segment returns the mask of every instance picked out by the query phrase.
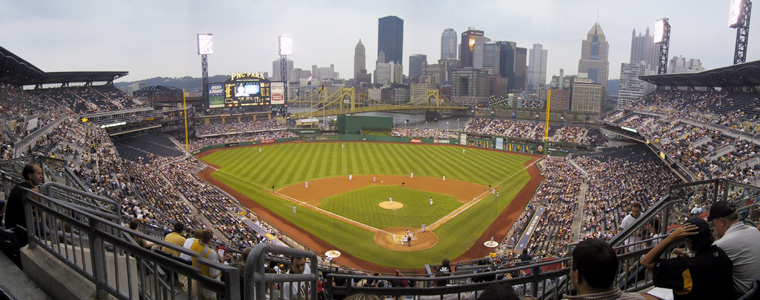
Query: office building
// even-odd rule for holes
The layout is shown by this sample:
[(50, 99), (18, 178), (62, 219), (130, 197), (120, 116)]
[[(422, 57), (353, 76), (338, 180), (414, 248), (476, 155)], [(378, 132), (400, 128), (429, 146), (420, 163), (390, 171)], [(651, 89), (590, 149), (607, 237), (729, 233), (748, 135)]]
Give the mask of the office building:
[(587, 38), (582, 41), (582, 47), (581, 58), (579, 62), (578, 74), (587, 74), (587, 78), (592, 80), (593, 83), (601, 84), (604, 90), (603, 95), (606, 94), (606, 90), (609, 72), (608, 54), (609, 50), (608, 43), (600, 25), (596, 22), (587, 34)]
[[(460, 65), (462, 68), (471, 67), (475, 67), (475, 50), (476, 44), (481, 45), (488, 39), (484, 37), (484, 32), (481, 30), (477, 30), (470, 28), (461, 34), (460, 53)], [(482, 55), (482, 49), (481, 47), (481, 51), (480, 55)], [(482, 62), (482, 56), (481, 57), (481, 64)]]
[(427, 64), (427, 59), (426, 55), (422, 54), (416, 54), (409, 57), (409, 80), (415, 80), (415, 78), (421, 75), (423, 70), (423, 66)]
[(442, 34), (441, 39), (441, 60), (448, 59), (457, 59), (457, 46), (458, 48), (457, 39), (457, 34), (455, 30), (451, 28), (446, 28)]
[[(639, 80), (639, 76), (647, 75), (647, 71), (648, 65), (643, 61), (636, 63), (621, 63), (620, 80), (620, 85), (618, 95), (617, 108), (623, 108), (629, 106), (633, 101), (640, 98), (647, 93), (647, 91), (652, 89), (652, 85), (645, 82), (646, 81)], [(652, 74), (654, 71), (650, 71)]]
[(483, 45), (483, 51), (482, 68), (486, 70), (490, 74), (502, 76), (500, 74), (500, 47), (498, 44), (489, 42)]
[(649, 28), (647, 28), (643, 36), (640, 31), (637, 37), (636, 32), (634, 28), (632, 35), (631, 54), (629, 63), (637, 63), (644, 62), (647, 70), (654, 71), (656, 72), (658, 68), (660, 45), (654, 43), (654, 36), (649, 34)]
[(470, 105), (474, 106), (480, 104), (487, 104), (489, 96), (489, 76), (485, 70), (476, 68), (461, 68), (452, 70), (451, 78), (452, 80), (452, 101), (461, 105)]
[(499, 41), (495, 42), (499, 47), (499, 55), (500, 53), (499, 64), (500, 64), (499, 71), (502, 77), (508, 78), (509, 90), (514, 90), (516, 82), (515, 73), (515, 58), (517, 50), (516, 43), (511, 41)]
[(514, 91), (524, 91), (526, 86), (527, 74), (527, 49), (518, 47), (515, 50), (514, 73), (514, 84), (512, 87)]
[(599, 83), (595, 83), (592, 79), (586, 78), (576, 78), (571, 84), (571, 112), (588, 113), (600, 113), (603, 93), (604, 91), (603, 86)]
[(451, 86), (451, 72), (453, 69), (460, 68), (460, 61), (457, 59), (443, 59), (438, 61), (439, 69), (439, 83), (443, 86)]
[(683, 56), (671, 57), (667, 70), (667, 74), (690, 73), (696, 73), (701, 72), (705, 70), (701, 63), (700, 59), (692, 59), (686, 60)]
[[(271, 78), (272, 81), (281, 81), (281, 73), (280, 62), (282, 62), (278, 59), (273, 61), (273, 75)], [(292, 76), (294, 68), (294, 63), (291, 59), (287, 59), (287, 75), (288, 81), (292, 81), (293, 80)], [(297, 82), (297, 77), (295, 79)]]
[(360, 75), (362, 70), (366, 70), (366, 55), (365, 48), (363, 44), (360, 39), (358, 43), (355, 48), (354, 65), (354, 69), (353, 78), (357, 79), (356, 78), (359, 73)]
[(396, 16), (388, 16), (379, 19), (378, 26), (378, 55), (383, 51), (385, 59), (382, 63), (392, 62), (398, 65), (403, 65), (403, 33), (404, 21)]
[(544, 49), (542, 45), (537, 42), (529, 52), (529, 62), (527, 78), (527, 84), (526, 89), (530, 92), (534, 92), (539, 89), (544, 87), (546, 83), (546, 74), (548, 59), (548, 50)]

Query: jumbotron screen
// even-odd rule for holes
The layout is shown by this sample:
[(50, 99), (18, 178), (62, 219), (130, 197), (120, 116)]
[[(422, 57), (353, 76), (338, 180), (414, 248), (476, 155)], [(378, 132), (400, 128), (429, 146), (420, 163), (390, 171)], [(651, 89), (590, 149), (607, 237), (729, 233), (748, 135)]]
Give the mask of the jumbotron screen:
[(245, 78), (225, 83), (225, 91), (224, 106), (227, 107), (245, 106), (262, 105), (270, 105), (270, 90), (271, 86), (269, 81), (255, 78)]

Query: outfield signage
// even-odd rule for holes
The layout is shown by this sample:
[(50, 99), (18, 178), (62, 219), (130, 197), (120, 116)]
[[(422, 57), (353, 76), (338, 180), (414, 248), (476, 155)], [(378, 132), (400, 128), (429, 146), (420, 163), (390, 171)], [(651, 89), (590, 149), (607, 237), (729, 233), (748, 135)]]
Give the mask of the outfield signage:
[(503, 150), (504, 148), (503, 142), (503, 138), (499, 137), (497, 137), (496, 142), (496, 146), (495, 144), (496, 149)]
[(411, 139), (411, 143), (422, 143), (422, 140), (420, 139)]
[(448, 139), (444, 139), (438, 140), (440, 139), (434, 139), (434, 143), (447, 144), (451, 143), (450, 142)]
[(227, 143), (226, 142), (225, 147), (235, 147), (239, 145), (239, 143), (235, 142), (237, 143)]
[(261, 140), (260, 143), (263, 144), (275, 143), (275, 140), (273, 139), (263, 139), (265, 140)]

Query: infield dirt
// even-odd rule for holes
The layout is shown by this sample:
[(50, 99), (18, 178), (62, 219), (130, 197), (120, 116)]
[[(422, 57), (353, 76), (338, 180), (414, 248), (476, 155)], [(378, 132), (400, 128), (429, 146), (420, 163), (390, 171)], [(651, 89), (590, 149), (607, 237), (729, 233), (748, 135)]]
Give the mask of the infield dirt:
[[(406, 187), (411, 188), (445, 194), (456, 195), (459, 201), (466, 203), (481, 194), (487, 192), (488, 188), (477, 184), (448, 179), (444, 182), (441, 178), (398, 176), (388, 175), (365, 176), (355, 176), (349, 181), (348, 176), (331, 178), (309, 181), (309, 189), (305, 188), (305, 183), (300, 183), (276, 191), (316, 206), (320, 203), (319, 199), (373, 184), (400, 185), (403, 181)], [(238, 191), (233, 189), (211, 175), (217, 166), (208, 164), (214, 168), (209, 168), (199, 173), (200, 177), (222, 189), (237, 199), (245, 206), (258, 214), (258, 216), (307, 246), (317, 253), (323, 253), (329, 250), (339, 250), (344, 254), (335, 261), (353, 268), (364, 270), (373, 270), (381, 272), (395, 272), (396, 268), (392, 268), (372, 263), (359, 259), (343, 250), (338, 245), (333, 245), (319, 238), (267, 209), (260, 204), (250, 199)], [(505, 236), (529, 201), (543, 178), (534, 162), (542, 157), (538, 155), (529, 155), (535, 157), (524, 164), (531, 178), (510, 203), (478, 239), (486, 241), (493, 237), (499, 240)], [(469, 250), (451, 261), (469, 260), (483, 257), (492, 250), (481, 243), (475, 243)], [(395, 242), (382, 246), (397, 251), (414, 251), (424, 249), (417, 247), (414, 240), (411, 249), (400, 249), (407, 246)], [(431, 232), (432, 236), (428, 241), (423, 240), (424, 236), (420, 237), (419, 247), (433, 247), (439, 238)], [(215, 149), (201, 154), (196, 157), (200, 158), (223, 149)], [(458, 186), (459, 192), (444, 191), (440, 189), (453, 189)], [(389, 228), (393, 231), (400, 230), (405, 234), (406, 228)], [(339, 185), (331, 180), (343, 181)], [(379, 241), (376, 233), (375, 241), (382, 245)], [(496, 151), (487, 149), (477, 148), (481, 150)]]

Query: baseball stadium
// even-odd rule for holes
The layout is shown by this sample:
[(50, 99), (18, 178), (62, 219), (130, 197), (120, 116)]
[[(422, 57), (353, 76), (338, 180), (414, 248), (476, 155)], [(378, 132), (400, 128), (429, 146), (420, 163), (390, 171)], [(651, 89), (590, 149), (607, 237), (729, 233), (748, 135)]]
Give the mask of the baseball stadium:
[[(205, 73), (192, 92), (168, 85), (119, 85), (127, 71), (45, 72), (21, 56), (26, 54), (0, 47), (0, 164), (3, 187), (0, 235), (0, 299), (532, 299), (581, 299), (592, 290), (611, 299), (678, 299), (757, 299), (760, 282), (760, 61), (746, 61), (746, 42), (751, 1), (741, 1), (746, 24), (738, 24), (736, 64), (695, 72), (640, 72), (623, 79), (627, 63), (622, 67), (620, 97), (614, 106), (595, 72), (556, 78), (533, 93), (505, 88), (511, 85), (493, 76), (479, 79), (493, 91), (489, 96), (472, 95), (466, 86), (477, 78), (471, 66), (449, 69), (449, 86), (419, 84), (444, 72), (431, 71), (403, 86), (326, 78), (313, 87), (311, 75), (295, 81), (261, 72), (233, 74), (210, 80), (201, 42), (212, 37), (197, 35)], [(589, 32), (589, 43), (599, 43), (601, 27), (597, 22)], [(670, 26), (664, 18), (658, 28), (668, 44)], [(661, 55), (656, 67), (667, 64), (667, 46), (658, 46)]]

